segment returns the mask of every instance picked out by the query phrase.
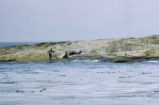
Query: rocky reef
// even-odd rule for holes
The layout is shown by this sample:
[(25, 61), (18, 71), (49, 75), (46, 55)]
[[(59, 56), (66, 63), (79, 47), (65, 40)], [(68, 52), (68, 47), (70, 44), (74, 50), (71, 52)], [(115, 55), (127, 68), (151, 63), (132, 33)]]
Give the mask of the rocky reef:
[(149, 60), (159, 60), (159, 36), (157, 35), (153, 35), (151, 36), (140, 38), (130, 38), (110, 39), (102, 39), (90, 41), (76, 41), (72, 42), (68, 41), (64, 42), (50, 42), (38, 43), (34, 45), (27, 45), (13, 46), (1, 47), (0, 50), (0, 61), (2, 62), (15, 61), (19, 62), (40, 61), (49, 61), (49, 57), (47, 53), (47, 52), (51, 47), (53, 51), (52, 54), (52, 61), (74, 60), (80, 60), (91, 59), (89, 60), (99, 59), (105, 61), (118, 63), (119, 62), (133, 62)]

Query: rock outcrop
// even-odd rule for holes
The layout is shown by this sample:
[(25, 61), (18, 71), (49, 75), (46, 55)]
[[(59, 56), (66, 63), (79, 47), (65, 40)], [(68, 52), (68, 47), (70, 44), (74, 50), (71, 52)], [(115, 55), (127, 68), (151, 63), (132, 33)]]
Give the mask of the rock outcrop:
[(53, 49), (54, 53), (52, 54), (53, 56), (52, 60), (55, 61), (65, 60), (86, 59), (100, 59), (104, 61), (113, 62), (131, 62), (149, 60), (159, 60), (159, 36), (157, 35), (153, 35), (148, 37), (140, 38), (131, 38), (111, 39), (101, 39), (97, 40), (89, 41), (61, 42), (54, 42), (40, 43), (33, 45), (28, 45), (12, 46), (4, 47), (0, 48), (0, 60), (1, 62), (10, 61), (24, 62), (33, 61), (49, 61), (49, 56), (47, 55), (47, 51), (51, 48)]

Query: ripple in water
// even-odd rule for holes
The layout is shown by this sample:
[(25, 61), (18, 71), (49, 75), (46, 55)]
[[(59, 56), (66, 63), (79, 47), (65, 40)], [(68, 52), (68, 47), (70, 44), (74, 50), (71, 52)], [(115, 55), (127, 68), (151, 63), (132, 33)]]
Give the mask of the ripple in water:
[(158, 97), (159, 99), (159, 69), (158, 71), (159, 66), (158, 62), (154, 61), (135, 63), (109, 63), (97, 61), (97, 60), (93, 61), (85, 60), (87, 61), (81, 60), (77, 60), (75, 61), (61, 62), (49, 63), (45, 62), (37, 63), (32, 62), (28, 63), (0, 63), (0, 105), (61, 105), (159, 105)]

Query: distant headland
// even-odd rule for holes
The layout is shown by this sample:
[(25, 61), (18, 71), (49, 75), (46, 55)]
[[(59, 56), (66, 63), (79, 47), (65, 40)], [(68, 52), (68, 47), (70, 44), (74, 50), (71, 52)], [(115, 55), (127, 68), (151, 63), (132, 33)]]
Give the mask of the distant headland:
[(8, 62), (12, 61), (21, 62), (28, 62), (32, 61), (34, 62), (49, 61), (49, 57), (47, 53), (49, 49), (52, 49), (52, 57), (51, 59), (53, 62), (56, 61), (79, 60), (93, 60), (98, 59), (103, 61), (119, 63), (122, 62), (136, 62), (150, 60), (159, 60), (159, 35), (153, 35), (151, 36), (139, 38), (130, 38), (110, 39), (103, 39), (88, 41), (78, 41), (70, 42), (72, 41), (60, 42), (50, 42), (38, 43), (34, 45), (25, 45), (13, 46), (1, 47), (0, 50), (0, 62)]

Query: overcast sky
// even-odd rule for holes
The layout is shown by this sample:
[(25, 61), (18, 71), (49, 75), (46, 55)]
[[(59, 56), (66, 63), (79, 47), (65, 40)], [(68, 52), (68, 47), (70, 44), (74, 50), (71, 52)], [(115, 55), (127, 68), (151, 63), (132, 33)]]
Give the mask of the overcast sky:
[(88, 40), (106, 38), (131, 37), (138, 37), (145, 36), (153, 34), (159, 34), (159, 0), (0, 0), (0, 42), (13, 42), (17, 41), (21, 42), (26, 41), (53, 41), (76, 40)]

